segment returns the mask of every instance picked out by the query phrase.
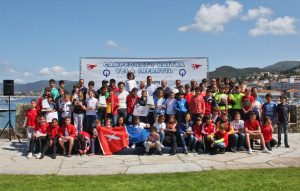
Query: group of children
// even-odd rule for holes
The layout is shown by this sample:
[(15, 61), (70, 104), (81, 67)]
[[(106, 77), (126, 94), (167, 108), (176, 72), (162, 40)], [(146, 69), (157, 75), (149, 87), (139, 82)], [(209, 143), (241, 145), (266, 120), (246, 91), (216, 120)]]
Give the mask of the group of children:
[[(36, 157), (42, 159), (51, 147), (52, 158), (56, 158), (57, 148), (65, 155), (71, 157), (72, 151), (78, 154), (88, 154), (92, 156), (95, 154), (95, 141), (98, 137), (97, 128), (111, 128), (130, 125), (137, 129), (149, 129), (150, 135), (138, 145), (145, 147), (145, 154), (149, 154), (152, 147), (162, 154), (162, 148), (167, 146), (171, 147), (170, 155), (176, 154), (178, 145), (182, 147), (184, 153), (195, 152), (202, 153), (207, 152), (211, 154), (223, 153), (227, 150), (234, 152), (247, 151), (252, 154), (253, 142), (260, 144), (262, 152), (269, 153), (274, 145), (281, 146), (281, 133), (284, 129), (285, 139), (285, 146), (289, 148), (288, 141), (289, 108), (286, 102), (286, 96), (281, 96), (281, 103), (277, 105), (273, 102), (270, 94), (265, 95), (267, 101), (263, 104), (254, 87), (250, 91), (241, 84), (230, 89), (228, 85), (218, 84), (213, 79), (209, 85), (204, 79), (198, 86), (195, 80), (183, 87), (178, 80), (174, 89), (168, 88), (164, 80), (161, 87), (156, 87), (153, 83), (151, 76), (147, 76), (147, 86), (141, 82), (139, 89), (134, 82), (134, 75), (130, 73), (126, 82), (119, 82), (118, 87), (113, 79), (109, 87), (106, 80), (98, 91), (94, 91), (94, 82), (88, 82), (89, 87), (85, 89), (83, 79), (80, 80), (79, 85), (75, 86), (71, 95), (67, 93), (62, 83), (57, 90), (53, 79), (49, 81), (50, 88), (46, 88), (43, 95), (38, 101), (31, 100), (31, 108), (27, 110), (24, 126), (27, 130), (28, 144), (28, 157), (31, 158), (33, 151), (37, 152)], [(134, 107), (138, 106), (149, 106), (148, 116), (134, 116)], [(272, 138), (274, 124), (278, 124), (278, 143)], [(58, 115), (49, 121), (47, 116), (57, 111)], [(130, 142), (129, 136), (129, 146), (134, 148), (137, 144)], [(45, 99), (49, 106), (45, 109)], [(228, 82), (224, 78), (224, 83)]]

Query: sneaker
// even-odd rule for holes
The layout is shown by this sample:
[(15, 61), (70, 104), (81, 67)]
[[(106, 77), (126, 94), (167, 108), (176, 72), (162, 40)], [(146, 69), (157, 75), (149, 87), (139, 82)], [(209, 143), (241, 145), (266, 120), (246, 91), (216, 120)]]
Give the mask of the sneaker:
[(186, 148), (184, 151), (184, 154), (188, 154), (188, 150)]
[(252, 149), (249, 149), (248, 152), (248, 154), (252, 154)]
[(87, 155), (91, 157), (94, 156), (94, 153), (90, 153), (91, 154)]
[(237, 149), (239, 150), (237, 151), (245, 151), (247, 150), (243, 147), (241, 147)]
[(36, 158), (39, 159), (41, 157), (41, 153), (37, 153), (39, 154), (36, 154)]
[(287, 145), (284, 146), (287, 148), (291, 147), (287, 144)]
[(158, 155), (163, 155), (162, 151), (158, 151)]
[(170, 155), (175, 155), (176, 153), (176, 151), (172, 150), (170, 153)]
[(281, 146), (281, 144), (277, 144), (277, 148)]
[(201, 147), (199, 150), (198, 148), (198, 154), (200, 154), (204, 153), (204, 151)]
[(164, 146), (165, 145), (161, 144), (161, 148), (164, 148)]
[(43, 159), (44, 158), (44, 154), (40, 154), (42, 155), (38, 158), (40, 159)]
[(238, 152), (237, 151), (236, 148), (232, 147), (231, 148), (230, 150), (234, 153)]
[(56, 155), (52, 155), (51, 159), (52, 157), (52, 159), (56, 159)]
[(265, 147), (262, 151), (262, 153), (270, 153), (270, 151), (266, 148)]
[(133, 149), (135, 149), (136, 145), (134, 144), (130, 147)]
[(27, 158), (31, 159), (29, 158), (32, 158), (33, 154), (32, 156), (32, 152), (28, 152), (27, 157)]

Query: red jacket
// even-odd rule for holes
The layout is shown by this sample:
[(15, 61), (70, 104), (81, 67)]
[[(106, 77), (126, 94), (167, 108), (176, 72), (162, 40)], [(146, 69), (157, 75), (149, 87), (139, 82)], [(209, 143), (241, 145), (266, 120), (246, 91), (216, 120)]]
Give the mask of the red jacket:
[(37, 125), (37, 121), (38, 111), (35, 107), (35, 109), (28, 109), (26, 112), (27, 121), (26, 126), (35, 127)]
[(46, 134), (47, 133), (47, 129), (49, 125), (48, 123), (43, 124), (45, 125), (38, 124), (34, 127), (34, 131), (38, 131), (43, 134)]
[(272, 139), (272, 130), (270, 125), (264, 125), (261, 127), (261, 131), (263, 135), (265, 143), (266, 142), (270, 142)]
[(111, 108), (106, 107), (107, 111), (111, 110), (111, 114), (117, 114), (118, 112), (117, 113), (119, 99), (118, 98), (116, 95), (112, 94), (111, 97), (107, 97), (106, 100), (108, 106), (111, 102)]
[(82, 131), (78, 134), (82, 134), (85, 138), (89, 140), (90, 138), (90, 134), (84, 131)]
[(215, 139), (217, 140), (224, 139), (224, 141), (223, 141), (225, 145), (225, 148), (227, 148), (228, 144), (228, 135), (226, 131), (222, 132), (221, 131), (217, 131), (215, 134)]
[(189, 106), (190, 104), (191, 99), (193, 96), (192, 92), (191, 92), (187, 94), (185, 94), (184, 98), (185, 98)]
[(194, 134), (198, 140), (198, 141), (202, 141), (202, 134), (201, 132), (202, 128), (202, 124), (201, 126), (197, 126), (195, 123), (193, 127), (194, 131)]
[(134, 110), (134, 106), (137, 101), (138, 97), (139, 96), (135, 96), (134, 98), (129, 94), (126, 99), (127, 109), (127, 113), (129, 114), (133, 114)]
[(56, 138), (55, 137), (58, 133), (58, 129), (60, 128), (59, 125), (57, 125), (54, 127), (51, 125), (49, 125), (47, 129), (47, 133), (50, 137), (50, 138), (54, 139), (52, 138)]
[(204, 135), (207, 135), (208, 136), (215, 133), (216, 129), (216, 127), (214, 123), (209, 124), (209, 125), (206, 123), (204, 123), (202, 127), (202, 131), (200, 132)]
[(194, 95), (191, 99), (189, 107), (189, 109), (192, 114), (204, 114), (205, 110), (205, 103), (203, 97), (200, 95)]
[(65, 133), (67, 127), (68, 134), (69, 136), (75, 138), (76, 134), (76, 130), (74, 126), (71, 124), (67, 126), (65, 125), (61, 126), (58, 130), (59, 137), (65, 136)]

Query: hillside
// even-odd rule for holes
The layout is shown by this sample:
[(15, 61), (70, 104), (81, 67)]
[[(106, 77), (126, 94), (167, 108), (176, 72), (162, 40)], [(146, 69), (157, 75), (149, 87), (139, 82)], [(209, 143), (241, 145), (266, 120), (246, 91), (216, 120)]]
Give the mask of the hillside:
[(273, 72), (282, 72), (288, 70), (289, 70), (300, 67), (300, 61), (283, 61), (263, 68), (263, 70)]
[(265, 72), (280, 72), (284, 73), (287, 72), (298, 71), (300, 67), (300, 61), (282, 61), (266, 67), (262, 68), (252, 67), (254, 68), (236, 68), (229, 66), (223, 66), (216, 69), (215, 71), (209, 72), (209, 78), (222, 78), (227, 77), (231, 78), (235, 77), (243, 77), (247, 76), (252, 73)]
[[(41, 80), (36, 82), (24, 84), (15, 84), (15, 91), (18, 92), (27, 92), (31, 91), (38, 92), (42, 92), (42, 91), (45, 87), (49, 86), (49, 82), (46, 80)], [(70, 92), (72, 91), (73, 85), (77, 83), (77, 81), (72, 81), (64, 80), (65, 82), (65, 88)], [(0, 83), (0, 91), (2, 92), (3, 85), (4, 84)], [(56, 83), (58, 87), (58, 82), (56, 82)]]

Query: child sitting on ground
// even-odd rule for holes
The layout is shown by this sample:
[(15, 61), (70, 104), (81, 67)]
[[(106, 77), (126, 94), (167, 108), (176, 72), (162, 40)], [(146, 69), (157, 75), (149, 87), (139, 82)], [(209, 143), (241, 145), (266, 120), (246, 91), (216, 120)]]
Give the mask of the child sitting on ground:
[(158, 152), (159, 155), (162, 155), (161, 149), (162, 145), (160, 142), (160, 137), (158, 133), (157, 132), (156, 128), (151, 128), (150, 130), (150, 134), (147, 139), (144, 143), (145, 150), (145, 154), (149, 155), (149, 152), (150, 148), (156, 148)]
[(222, 121), (220, 121), (220, 125), (217, 131), (212, 135), (210, 135), (214, 138), (211, 140), (213, 140), (210, 146), (211, 147), (210, 152), (210, 154), (216, 154), (221, 153), (219, 154), (224, 154), (226, 149), (228, 145), (228, 135), (225, 129), (227, 124), (226, 122)]

